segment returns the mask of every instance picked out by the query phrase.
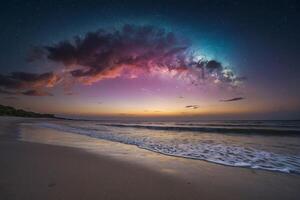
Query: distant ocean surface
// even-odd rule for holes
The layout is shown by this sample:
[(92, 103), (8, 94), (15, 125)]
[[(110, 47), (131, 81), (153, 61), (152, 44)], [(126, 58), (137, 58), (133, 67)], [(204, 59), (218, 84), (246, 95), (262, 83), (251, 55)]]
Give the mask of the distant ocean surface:
[(195, 121), (166, 122), (124, 121), (91, 121), (69, 120), (42, 122), (35, 124), (40, 127), (55, 129), (88, 136), (90, 137), (133, 145), (145, 149), (167, 155), (203, 160), (224, 165), (249, 168), (300, 174), (300, 121)]

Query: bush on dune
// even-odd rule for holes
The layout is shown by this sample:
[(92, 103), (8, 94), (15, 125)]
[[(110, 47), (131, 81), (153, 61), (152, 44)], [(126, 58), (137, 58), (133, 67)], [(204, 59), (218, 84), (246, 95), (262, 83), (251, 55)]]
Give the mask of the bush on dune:
[(20, 109), (16, 109), (10, 106), (8, 106), (0, 105), (0, 116), (13, 116), (26, 117), (47, 118), (54, 118), (54, 115), (52, 114), (44, 114), (38, 113), (27, 111)]

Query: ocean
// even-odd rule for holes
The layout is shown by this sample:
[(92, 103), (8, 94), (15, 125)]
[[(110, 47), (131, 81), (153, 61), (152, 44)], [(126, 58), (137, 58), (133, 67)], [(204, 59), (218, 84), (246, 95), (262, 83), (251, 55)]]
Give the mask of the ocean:
[(101, 120), (97, 121), (73, 120), (50, 120), (46, 122), (38, 122), (34, 124), (35, 126), (63, 131), (87, 136), (103, 140), (107, 140), (130, 145), (134, 145), (140, 148), (166, 155), (201, 160), (224, 165), (238, 167), (242, 167), (289, 173), (300, 174), (300, 121), (261, 121), (257, 120), (243, 121), (238, 120), (214, 121), (143, 121)]

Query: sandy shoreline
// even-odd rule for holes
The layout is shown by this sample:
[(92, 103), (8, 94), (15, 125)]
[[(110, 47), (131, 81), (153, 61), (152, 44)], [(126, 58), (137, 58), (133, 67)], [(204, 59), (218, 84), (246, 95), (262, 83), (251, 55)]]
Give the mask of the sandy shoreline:
[[(0, 122), (1, 127), (0, 132), (0, 199), (99, 199), (222, 199), (299, 199), (300, 176), (221, 166), (201, 161), (183, 161), (178, 170), (182, 176), (173, 176), (168, 173), (160, 172), (136, 163), (94, 154), (75, 148), (19, 141), (15, 140), (16, 134), (14, 129), (15, 123), (33, 119), (9, 118), (1, 117)], [(168, 162), (178, 163), (180, 159), (168, 158)]]

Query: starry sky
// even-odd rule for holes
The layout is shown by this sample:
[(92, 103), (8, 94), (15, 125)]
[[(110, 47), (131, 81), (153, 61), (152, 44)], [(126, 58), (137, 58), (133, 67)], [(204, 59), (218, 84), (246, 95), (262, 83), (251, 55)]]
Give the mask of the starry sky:
[(194, 1), (190, 0), (180, 1), (113, 1), (77, 1), (73, 0), (49, 1), (25, 1), (14, 0), (1, 3), (0, 22), (1, 27), (0, 38), (0, 104), (13, 106), (32, 111), (71, 116), (174, 117), (210, 119), (300, 119), (300, 113), (300, 67), (298, 63), (300, 51), (300, 24), (299, 3), (295, 1)]

